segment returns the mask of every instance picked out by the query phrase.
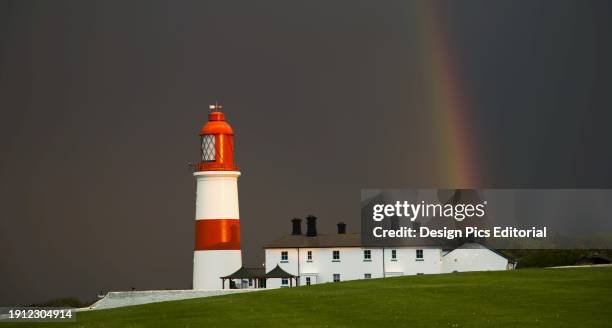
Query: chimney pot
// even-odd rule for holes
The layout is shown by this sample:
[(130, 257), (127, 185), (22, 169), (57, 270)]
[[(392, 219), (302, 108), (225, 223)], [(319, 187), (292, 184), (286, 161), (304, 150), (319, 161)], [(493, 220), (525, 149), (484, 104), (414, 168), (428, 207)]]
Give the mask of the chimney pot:
[(291, 220), (292, 222), (292, 235), (300, 235), (302, 234), (301, 227), (301, 219), (299, 218), (295, 218)]
[(306, 218), (307, 222), (307, 236), (309, 237), (313, 237), (317, 235), (316, 224), (316, 217), (312, 215), (310, 215)]

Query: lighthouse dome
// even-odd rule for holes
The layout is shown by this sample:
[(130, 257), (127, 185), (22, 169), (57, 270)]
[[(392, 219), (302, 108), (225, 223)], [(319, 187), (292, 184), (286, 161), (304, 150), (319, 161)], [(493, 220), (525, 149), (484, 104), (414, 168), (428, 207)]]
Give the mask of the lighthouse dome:
[(212, 111), (208, 115), (208, 120), (204, 125), (199, 134), (201, 141), (201, 160), (198, 166), (198, 171), (236, 171), (238, 168), (234, 161), (234, 154), (233, 139), (234, 135), (233, 130), (230, 125), (226, 122), (224, 113), (219, 110), (223, 107), (217, 103), (209, 106)]
[(208, 114), (208, 120), (201, 130), (200, 133), (201, 136), (206, 135), (216, 135), (218, 134), (233, 135), (233, 131), (230, 125), (225, 121), (225, 114), (219, 111), (214, 111)]

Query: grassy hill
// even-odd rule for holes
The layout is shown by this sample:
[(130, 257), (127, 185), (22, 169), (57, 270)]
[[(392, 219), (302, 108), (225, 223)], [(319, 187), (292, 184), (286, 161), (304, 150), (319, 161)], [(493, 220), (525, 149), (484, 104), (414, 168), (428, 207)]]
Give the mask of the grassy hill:
[(58, 323), (56, 327), (227, 327), (261, 326), (272, 327), (308, 327), (319, 326), (342, 327), (375, 326), (448, 327), (610, 327), (612, 320), (612, 268), (581, 268), (577, 269), (529, 269), (501, 272), (460, 273), (440, 275), (429, 275), (355, 281), (223, 296), (191, 300), (167, 302), (117, 309), (79, 313), (77, 323)]

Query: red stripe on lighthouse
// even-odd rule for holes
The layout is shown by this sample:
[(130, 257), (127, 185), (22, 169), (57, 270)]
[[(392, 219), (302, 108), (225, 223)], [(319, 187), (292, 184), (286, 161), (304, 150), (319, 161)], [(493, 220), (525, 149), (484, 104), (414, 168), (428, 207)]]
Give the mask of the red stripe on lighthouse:
[(240, 219), (206, 219), (204, 220), (196, 220), (195, 234), (195, 250), (240, 250)]

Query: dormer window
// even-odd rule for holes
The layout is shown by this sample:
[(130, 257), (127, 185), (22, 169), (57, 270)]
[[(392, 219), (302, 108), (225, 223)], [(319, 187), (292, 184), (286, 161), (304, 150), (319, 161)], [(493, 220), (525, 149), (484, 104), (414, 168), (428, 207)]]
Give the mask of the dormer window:
[(214, 135), (204, 135), (202, 138), (201, 151), (202, 149), (202, 161), (209, 162), (213, 162), (216, 160), (215, 137)]

